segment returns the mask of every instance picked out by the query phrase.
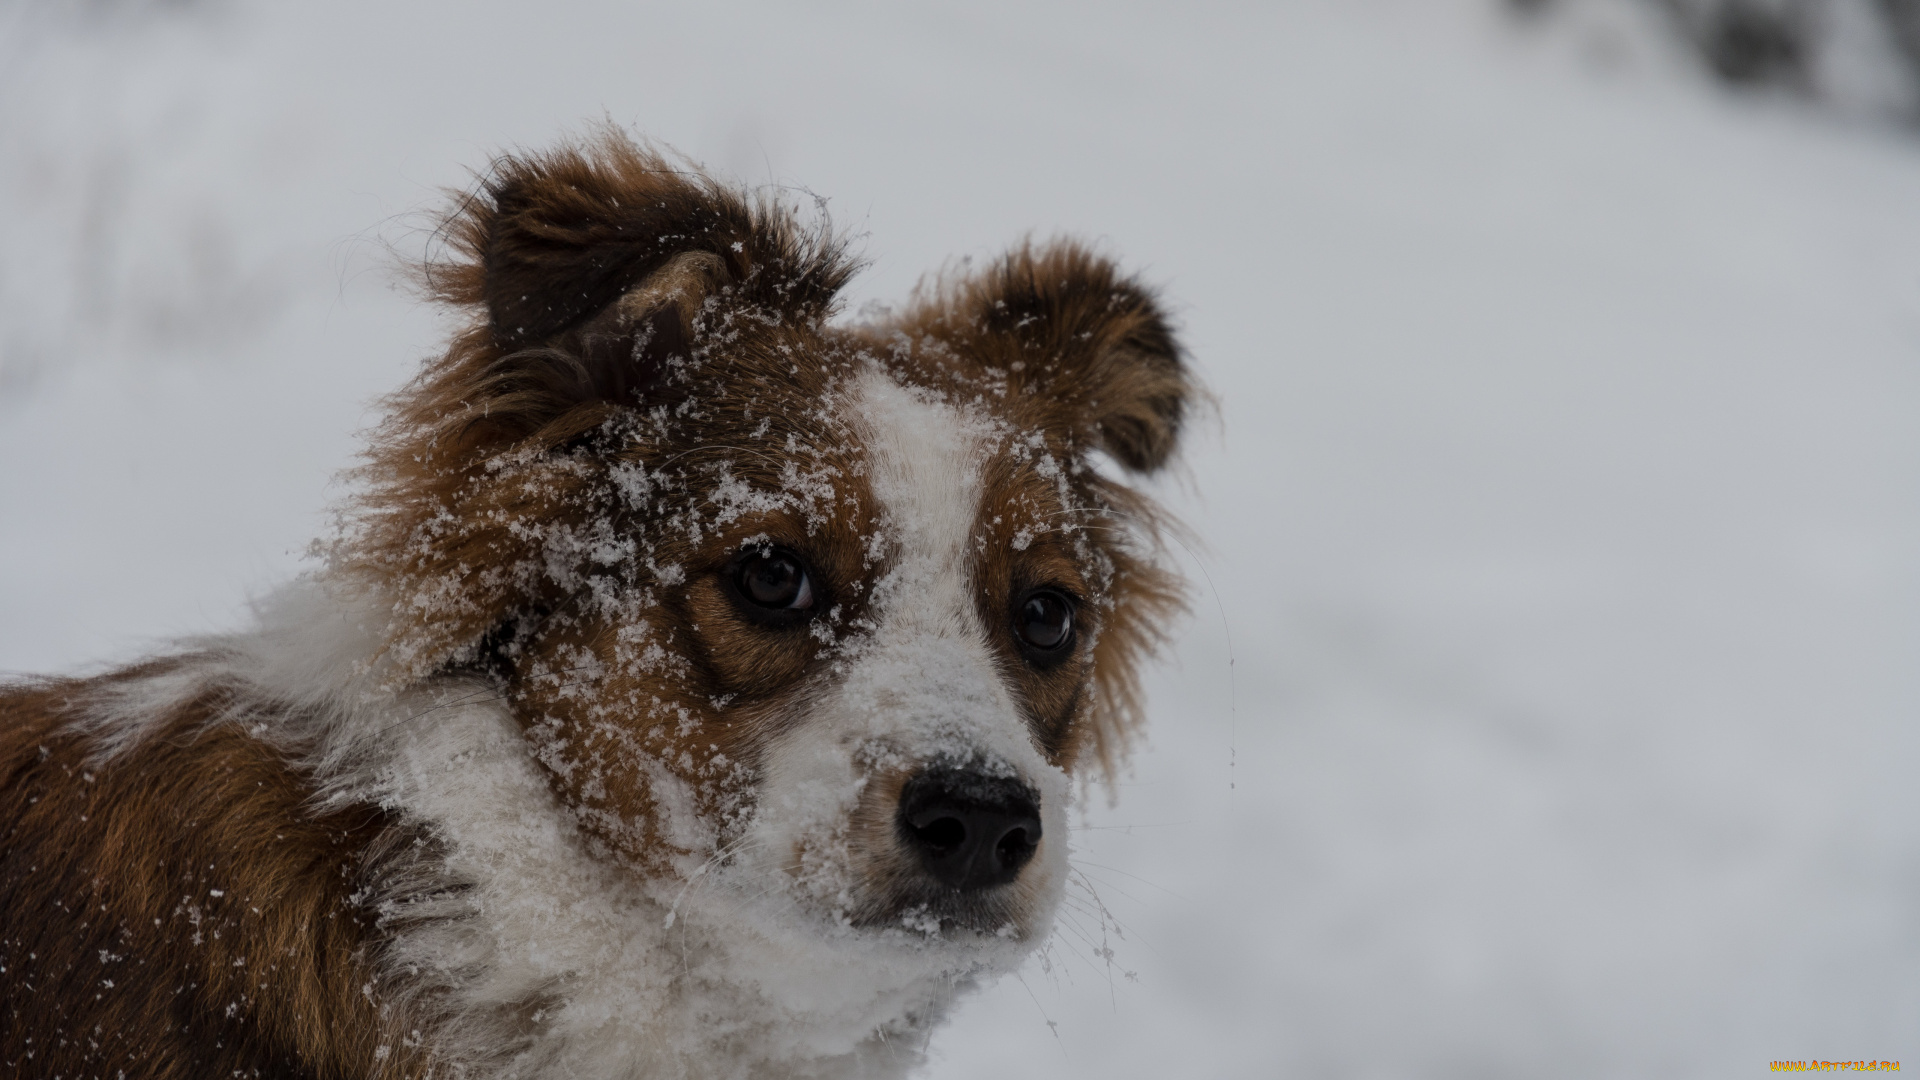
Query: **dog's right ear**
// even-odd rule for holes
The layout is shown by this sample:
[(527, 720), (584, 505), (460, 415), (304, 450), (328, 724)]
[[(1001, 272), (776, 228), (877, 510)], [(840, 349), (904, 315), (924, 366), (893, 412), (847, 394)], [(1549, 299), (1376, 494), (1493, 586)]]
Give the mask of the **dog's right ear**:
[(460, 339), (443, 367), (432, 405), (463, 425), (458, 435), (442, 426), (440, 433), (468, 446), (536, 437), (550, 444), (562, 443), (603, 420), (609, 407), (644, 407), (668, 393), (676, 369), (697, 351), (706, 313), (722, 300), (755, 309), (784, 321), (815, 322), (830, 314), (836, 294), (853, 269), (833, 235), (802, 229), (777, 205), (754, 203), (689, 167), (678, 165), (610, 130), (589, 141), (535, 156), (502, 158), (449, 217), (446, 233), (458, 257), (428, 265), (423, 279), (431, 296), (481, 313), (482, 321)]
[(566, 443), (602, 422), (610, 409), (648, 407), (666, 403), (693, 353), (707, 305), (729, 289), (734, 281), (723, 259), (710, 251), (678, 253), (621, 295), (596, 316), (537, 345), (499, 353), (461, 390), (468, 413), (470, 435), (483, 443), (514, 443), (530, 438), (551, 446)]

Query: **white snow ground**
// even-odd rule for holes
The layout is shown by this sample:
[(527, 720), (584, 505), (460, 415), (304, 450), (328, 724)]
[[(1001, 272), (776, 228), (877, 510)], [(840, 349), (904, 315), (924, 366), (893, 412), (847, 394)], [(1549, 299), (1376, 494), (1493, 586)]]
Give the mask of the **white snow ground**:
[(1920, 137), (1777, 100), (1728, 98), (1697, 80), (1623, 18), (1597, 36), (1513, 28), (1473, 0), (1296, 0), (1266, 5), (1049, 7), (988, 3), (946, 13), (884, 5), (417, 4), (15, 0), (0, 7), (0, 669), (72, 669), (242, 619), (246, 597), (295, 572), (377, 393), (400, 384), (441, 336), (434, 316), (388, 285), (383, 242), (419, 246), (417, 211), (499, 147), (536, 146), (603, 115), (752, 181), (805, 184), (870, 240), (853, 301), (894, 298), (949, 255), (987, 256), (1028, 229), (1096, 236), (1176, 297), (1193, 352), (1222, 400), (1221, 425), (1192, 445), (1190, 492), (1170, 489), (1209, 546), (1196, 615), (1155, 689), (1153, 735), (1115, 809), (1092, 803), (1077, 855), (1125, 938), (1082, 909), (1045, 958), (970, 1002), (932, 1044), (933, 1077), (1741, 1077), (1777, 1059), (1920, 1059)]

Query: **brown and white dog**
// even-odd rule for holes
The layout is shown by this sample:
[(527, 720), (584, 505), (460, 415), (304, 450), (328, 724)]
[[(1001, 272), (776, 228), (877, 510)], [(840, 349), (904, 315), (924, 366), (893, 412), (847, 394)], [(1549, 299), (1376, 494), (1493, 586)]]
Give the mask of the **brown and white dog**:
[(903, 1074), (958, 990), (1014, 966), (1047, 935), (1066, 882), (1069, 777), (1112, 768), (1139, 713), (1135, 671), (1178, 602), (1178, 584), (1156, 564), (1156, 509), (1113, 475), (1158, 471), (1174, 449), (1194, 389), (1153, 293), (1077, 245), (1022, 246), (976, 275), (944, 278), (899, 314), (862, 326), (828, 322), (851, 265), (835, 237), (611, 134), (542, 155), (502, 159), (446, 222), (456, 256), (428, 268), (427, 287), (472, 320), (390, 405), (323, 568), (262, 603), (257, 627), (93, 678), (19, 681), (0, 688), (0, 1058), (8, 1075), (39, 1077), (810, 1077)]

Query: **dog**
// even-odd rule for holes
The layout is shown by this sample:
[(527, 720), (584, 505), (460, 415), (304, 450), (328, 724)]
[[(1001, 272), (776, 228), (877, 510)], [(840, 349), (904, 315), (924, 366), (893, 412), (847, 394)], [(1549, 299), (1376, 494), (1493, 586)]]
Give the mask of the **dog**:
[(989, 266), (937, 275), (898, 311), (837, 323), (836, 295), (856, 268), (844, 237), (767, 197), (748, 196), (617, 132), (598, 132), (542, 153), (505, 156), (449, 211), (420, 281), (463, 321), (447, 349), (390, 399), (315, 569), (257, 604), (256, 625), (92, 677), (15, 680), (0, 690), (0, 1059), (12, 1075), (40, 1077), (803, 1077), (904, 1075), (957, 994), (1015, 966), (1047, 936), (1066, 883), (1072, 781), (1112, 773), (1141, 717), (1138, 673), (1183, 600), (1162, 555), (1163, 512), (1128, 480), (1166, 467), (1200, 391), (1156, 292), (1075, 242), (1023, 243)]

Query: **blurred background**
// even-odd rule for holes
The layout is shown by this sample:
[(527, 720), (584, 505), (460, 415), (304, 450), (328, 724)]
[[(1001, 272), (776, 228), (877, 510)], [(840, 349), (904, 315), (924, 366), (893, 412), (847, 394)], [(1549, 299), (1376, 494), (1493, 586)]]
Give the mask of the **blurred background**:
[(859, 5), (172, 0), (0, 0), (0, 669), (66, 672), (133, 656), (170, 636), (242, 625), (248, 600), (300, 570), (380, 394), (401, 384), (444, 338), (445, 323), (395, 283), (395, 253), (418, 252), (442, 188), (467, 186), (493, 155), (612, 120), (742, 181), (815, 196), (872, 262), (850, 292), (849, 317), (896, 299), (947, 259), (988, 258), (1029, 231), (1091, 237), (1167, 292), (1221, 408), (1163, 492), (1194, 527), (1194, 612), (1152, 685), (1153, 727), (1115, 804), (1093, 793), (1074, 839), (1080, 878), (1057, 936), (1022, 973), (972, 998), (930, 1044), (931, 1077), (1753, 1077), (1777, 1059), (1920, 1059), (1920, 64), (1920, 4), (1910, 0), (1279, 0), (1256, 5)]

